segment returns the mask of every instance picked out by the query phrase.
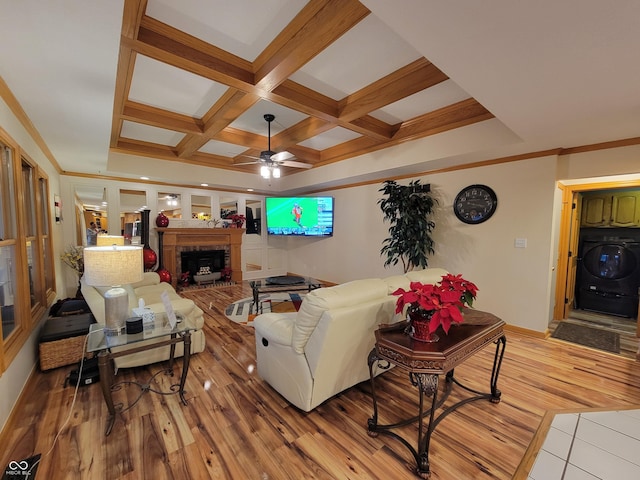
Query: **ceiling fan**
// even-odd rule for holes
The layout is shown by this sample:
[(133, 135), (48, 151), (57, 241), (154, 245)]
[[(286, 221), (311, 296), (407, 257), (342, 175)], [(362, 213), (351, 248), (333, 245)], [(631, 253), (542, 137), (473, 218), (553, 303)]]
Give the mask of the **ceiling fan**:
[(276, 117), (271, 114), (265, 114), (264, 118), (268, 125), (268, 149), (261, 152), (259, 157), (249, 157), (255, 159), (255, 162), (239, 163), (235, 165), (261, 164), (261, 176), (268, 179), (272, 177), (276, 178), (280, 178), (280, 166), (285, 166), (290, 167), (307, 169), (313, 166), (306, 163), (294, 161), (296, 157), (289, 152), (285, 151), (277, 153), (271, 150), (271, 123)]

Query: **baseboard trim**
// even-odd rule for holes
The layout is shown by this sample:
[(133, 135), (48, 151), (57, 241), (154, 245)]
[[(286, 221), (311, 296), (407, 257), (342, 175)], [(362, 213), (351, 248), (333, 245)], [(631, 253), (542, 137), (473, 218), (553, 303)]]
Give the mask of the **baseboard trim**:
[(546, 331), (541, 332), (513, 325), (506, 324), (504, 328), (505, 330), (520, 334), (537, 338), (545, 339), (549, 337), (550, 335), (549, 329), (544, 330)]

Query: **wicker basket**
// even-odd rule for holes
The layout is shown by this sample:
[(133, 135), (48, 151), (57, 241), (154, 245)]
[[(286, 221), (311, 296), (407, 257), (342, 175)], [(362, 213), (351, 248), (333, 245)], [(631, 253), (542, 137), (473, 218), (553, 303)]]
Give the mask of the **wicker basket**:
[(77, 363), (82, 359), (84, 352), (84, 344), (86, 335), (82, 335), (54, 341), (39, 343), (40, 365), (41, 370), (47, 370)]
[(90, 314), (82, 314), (58, 317), (51, 317), (47, 320), (40, 333), (39, 349), (40, 359), (40, 367), (43, 371), (79, 362), (84, 357), (84, 352), (85, 340), (89, 331), (90, 324), (95, 321), (94, 316)]

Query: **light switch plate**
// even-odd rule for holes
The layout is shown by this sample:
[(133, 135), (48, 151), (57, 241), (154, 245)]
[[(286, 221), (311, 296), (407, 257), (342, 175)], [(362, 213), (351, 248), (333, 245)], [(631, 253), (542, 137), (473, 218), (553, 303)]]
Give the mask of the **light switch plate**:
[(527, 246), (527, 239), (525, 238), (516, 238), (514, 244), (515, 248), (526, 248)]

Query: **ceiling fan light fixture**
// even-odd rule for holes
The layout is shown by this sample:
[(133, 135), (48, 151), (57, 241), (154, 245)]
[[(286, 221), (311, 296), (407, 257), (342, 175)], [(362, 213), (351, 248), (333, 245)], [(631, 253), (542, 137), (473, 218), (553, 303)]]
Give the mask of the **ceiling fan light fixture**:
[(271, 173), (268, 166), (264, 165), (262, 165), (260, 169), (260, 174), (263, 178), (268, 179), (270, 178), (271, 174)]
[(272, 173), (274, 178), (280, 178), (281, 174), (281, 172), (280, 168), (276, 166), (275, 168), (274, 166)]

